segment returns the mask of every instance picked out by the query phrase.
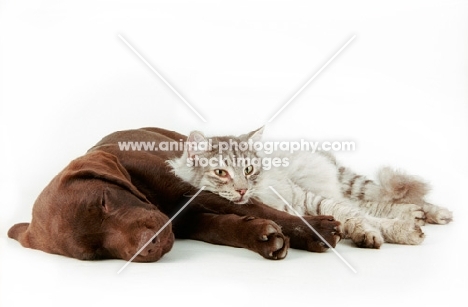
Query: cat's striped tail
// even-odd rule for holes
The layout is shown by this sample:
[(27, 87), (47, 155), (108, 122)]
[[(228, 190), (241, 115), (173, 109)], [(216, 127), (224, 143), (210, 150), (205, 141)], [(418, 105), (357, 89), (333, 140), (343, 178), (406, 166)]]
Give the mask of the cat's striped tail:
[(408, 175), (400, 171), (397, 171), (387, 167), (381, 169), (378, 173), (378, 181), (369, 180), (365, 176), (359, 175), (347, 168), (341, 166), (338, 169), (338, 178), (340, 183), (341, 191), (344, 197), (360, 203), (370, 202), (389, 203), (406, 203), (422, 205), (425, 202), (424, 197), (430, 189), (427, 183), (414, 176)]
[(445, 208), (426, 202), (424, 198), (430, 188), (427, 183), (416, 177), (408, 175), (400, 171), (396, 171), (390, 168), (382, 168), (378, 174), (378, 182), (370, 180), (363, 176), (359, 175), (344, 167), (339, 167), (338, 172), (339, 180), (343, 196), (357, 203), (364, 212), (371, 215), (392, 218), (410, 218), (414, 219), (418, 225), (424, 225), (425, 222), (436, 224), (446, 224), (452, 221), (453, 217), (452, 212)]

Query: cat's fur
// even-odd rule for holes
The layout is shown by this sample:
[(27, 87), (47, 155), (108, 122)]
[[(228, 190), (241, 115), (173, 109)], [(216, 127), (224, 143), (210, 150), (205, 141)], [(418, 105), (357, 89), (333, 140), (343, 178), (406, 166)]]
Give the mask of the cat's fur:
[[(309, 152), (297, 151), (293, 153), (276, 151), (269, 155), (253, 150), (242, 150), (235, 146), (219, 153), (219, 142), (226, 142), (231, 144), (245, 142), (260, 142), (264, 128), (237, 137), (231, 136), (219, 136), (208, 139), (200, 132), (192, 132), (188, 138), (188, 143), (197, 144), (211, 142), (212, 148), (202, 150), (189, 146), (180, 158), (167, 161), (177, 176), (196, 187), (206, 186), (207, 189), (231, 201), (233, 206), (244, 204), (254, 199), (262, 202), (274, 208), (296, 214), (307, 215), (331, 215), (341, 222), (345, 236), (353, 241), (358, 247), (378, 248), (385, 242), (405, 244), (418, 244), (423, 241), (424, 235), (420, 226), (428, 223), (445, 224), (452, 220), (452, 213), (447, 209), (427, 203), (424, 198), (429, 189), (428, 185), (420, 179), (386, 167), (379, 171), (377, 182), (355, 173), (338, 163), (333, 155), (327, 152)], [(278, 164), (287, 161), (283, 166), (273, 167), (267, 170), (258, 165), (248, 169), (249, 164), (233, 163), (243, 158), (247, 161), (257, 158), (277, 159)], [(212, 159), (219, 162), (221, 158), (223, 163), (212, 165), (197, 163), (201, 159)]]

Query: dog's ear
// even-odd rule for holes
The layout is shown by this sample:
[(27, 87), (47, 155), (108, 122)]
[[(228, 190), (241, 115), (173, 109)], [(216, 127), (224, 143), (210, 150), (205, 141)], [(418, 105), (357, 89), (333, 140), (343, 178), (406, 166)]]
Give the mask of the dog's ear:
[(140, 192), (131, 182), (131, 178), (129, 174), (114, 155), (106, 152), (97, 150), (89, 153), (72, 161), (65, 170), (61, 178), (61, 183), (65, 184), (70, 181), (78, 179), (99, 179), (113, 183), (126, 189), (143, 201), (149, 203), (145, 195)]

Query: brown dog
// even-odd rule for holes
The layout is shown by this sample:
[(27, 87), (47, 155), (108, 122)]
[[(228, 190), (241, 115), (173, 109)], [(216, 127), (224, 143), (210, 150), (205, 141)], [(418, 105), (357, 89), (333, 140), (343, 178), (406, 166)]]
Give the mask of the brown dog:
[[(73, 161), (60, 173), (54, 178), (39, 196), (33, 207), (33, 217), (31, 223), (16, 224), (7, 232), (10, 237), (18, 240), (23, 246), (81, 259), (118, 258), (129, 260), (169, 219), (145, 198), (131, 182), (129, 174), (121, 165), (115, 156), (101, 151), (95, 151)], [(145, 248), (134, 261), (155, 261), (171, 249), (175, 237), (169, 227), (158, 235), (157, 239)]]
[[(129, 260), (149, 241), (147, 245), (133, 261), (147, 262), (156, 261), (171, 249), (175, 237), (195, 239), (212, 243), (247, 248), (256, 252), (269, 259), (281, 259), (285, 257), (289, 246), (316, 252), (326, 251), (327, 247), (300, 218), (258, 203), (236, 205), (212, 193), (203, 191), (173, 220), (170, 226), (161, 229), (177, 211), (182, 208), (191, 196), (198, 192), (195, 188), (175, 177), (165, 161), (183, 152), (172, 151), (123, 151), (118, 146), (118, 141), (135, 141), (164, 142), (186, 140), (184, 135), (158, 128), (146, 128), (113, 133), (102, 140), (85, 155), (73, 161), (55, 177), (39, 196), (34, 205), (32, 223), (15, 224), (8, 232), (9, 237), (16, 239), (24, 246), (80, 259), (118, 258)], [(340, 240), (339, 223), (329, 216), (305, 216), (307, 221), (332, 247)], [(158, 237), (151, 239), (159, 231)]]

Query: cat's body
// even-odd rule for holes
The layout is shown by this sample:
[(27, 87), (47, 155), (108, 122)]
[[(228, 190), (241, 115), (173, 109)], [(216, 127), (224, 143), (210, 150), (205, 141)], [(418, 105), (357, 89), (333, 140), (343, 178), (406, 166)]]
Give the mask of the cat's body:
[[(182, 157), (168, 161), (177, 176), (196, 187), (205, 186), (211, 191), (233, 202), (233, 205), (241, 205), (253, 199), (257, 200), (277, 209), (295, 214), (308, 215), (331, 215), (341, 222), (345, 235), (360, 247), (378, 248), (385, 242), (405, 244), (418, 244), (423, 241), (424, 235), (420, 228), (425, 222), (445, 224), (451, 221), (452, 213), (446, 209), (428, 203), (423, 199), (428, 190), (428, 185), (415, 177), (385, 168), (380, 171), (378, 183), (361, 176), (338, 164), (333, 155), (326, 152), (311, 152), (297, 151), (292, 153), (281, 151), (275, 151), (269, 154), (251, 149), (242, 150), (237, 146), (231, 146), (225, 150), (221, 150), (221, 143), (232, 145), (236, 143), (260, 142), (263, 128), (248, 134), (237, 137), (219, 137), (209, 138), (213, 148), (208, 150), (187, 149)], [(193, 132), (188, 139), (188, 143), (201, 143), (209, 141), (200, 132)], [(266, 169), (259, 161), (269, 161), (270, 167), (273, 159), (277, 165)], [(201, 163), (208, 160), (214, 163)]]

